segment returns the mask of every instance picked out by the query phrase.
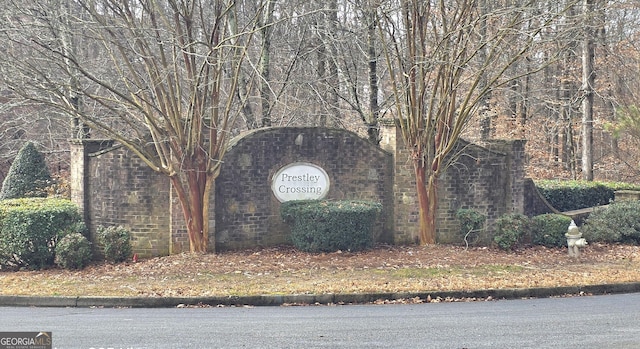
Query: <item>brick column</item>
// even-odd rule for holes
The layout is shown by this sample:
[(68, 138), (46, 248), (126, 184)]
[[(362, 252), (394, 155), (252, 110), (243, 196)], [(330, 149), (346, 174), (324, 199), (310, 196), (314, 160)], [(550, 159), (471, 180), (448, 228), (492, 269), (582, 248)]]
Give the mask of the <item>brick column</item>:
[(91, 200), (89, 186), (89, 168), (90, 154), (97, 153), (113, 146), (113, 140), (78, 139), (69, 139), (70, 153), (70, 181), (71, 201), (79, 207), (80, 212), (87, 227), (90, 227), (90, 206)]
[(419, 230), (419, 209), (417, 200), (415, 176), (412, 162), (410, 160), (408, 151), (403, 141), (402, 132), (397, 120), (383, 120), (381, 123), (381, 141), (380, 146), (384, 149), (392, 153), (394, 157), (393, 185), (394, 221), (394, 230), (393, 239), (395, 244), (412, 244), (418, 242)]

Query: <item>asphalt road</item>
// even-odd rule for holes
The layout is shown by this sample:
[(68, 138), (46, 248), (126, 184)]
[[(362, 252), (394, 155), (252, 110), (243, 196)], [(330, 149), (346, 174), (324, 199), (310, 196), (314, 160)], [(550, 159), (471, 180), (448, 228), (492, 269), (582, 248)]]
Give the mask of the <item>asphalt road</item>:
[(136, 348), (412, 348), (640, 348), (640, 294), (617, 295), (462, 303), (438, 303), (407, 305), (368, 305), (296, 307), (194, 308), (145, 309), (135, 308), (40, 308), (0, 307), (0, 331), (52, 331), (54, 348)]

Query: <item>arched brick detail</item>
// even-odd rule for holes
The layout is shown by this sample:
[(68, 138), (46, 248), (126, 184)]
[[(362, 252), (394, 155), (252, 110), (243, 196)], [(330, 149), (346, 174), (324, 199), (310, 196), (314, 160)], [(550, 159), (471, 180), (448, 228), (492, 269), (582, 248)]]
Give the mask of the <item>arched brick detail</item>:
[(351, 132), (339, 129), (286, 127), (259, 129), (237, 137), (231, 143), (224, 158), (224, 163), (215, 184), (215, 197), (216, 245), (219, 250), (235, 249), (288, 243), (289, 228), (280, 218), (280, 203), (271, 191), (272, 176), (283, 166), (297, 162), (307, 162), (322, 167), (327, 173), (331, 183), (327, 199), (355, 199), (375, 201), (383, 204), (383, 211), (376, 225), (375, 241), (391, 242), (393, 233), (392, 213), (393, 209), (392, 193), (393, 169), (392, 155)]

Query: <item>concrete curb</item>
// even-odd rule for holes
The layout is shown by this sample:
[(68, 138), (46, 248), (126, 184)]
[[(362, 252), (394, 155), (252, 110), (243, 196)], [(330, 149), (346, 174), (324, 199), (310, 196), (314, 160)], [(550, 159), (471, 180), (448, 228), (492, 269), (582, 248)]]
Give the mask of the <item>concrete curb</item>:
[(120, 307), (141, 308), (166, 308), (184, 306), (264, 306), (331, 304), (364, 304), (384, 300), (393, 301), (418, 298), (424, 300), (429, 299), (486, 299), (490, 297), (495, 300), (505, 299), (536, 298), (545, 298), (566, 295), (596, 295), (640, 292), (640, 282), (633, 283), (607, 284), (584, 286), (573, 286), (549, 288), (509, 289), (493, 289), (466, 291), (443, 291), (421, 292), (381, 293), (346, 294), (330, 294), (314, 295), (310, 294), (292, 295), (269, 295), (247, 296), (209, 297), (93, 297), (80, 296), (76, 297), (34, 296), (0, 296), (0, 306), (21, 307), (101, 307), (116, 308)]

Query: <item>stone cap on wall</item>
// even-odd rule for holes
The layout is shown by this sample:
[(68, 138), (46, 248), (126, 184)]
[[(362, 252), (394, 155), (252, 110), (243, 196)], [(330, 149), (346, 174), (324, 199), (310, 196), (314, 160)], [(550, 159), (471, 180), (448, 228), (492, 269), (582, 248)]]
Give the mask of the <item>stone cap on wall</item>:
[(76, 146), (80, 146), (84, 148), (88, 156), (92, 157), (100, 155), (114, 150), (119, 148), (123, 146), (123, 145), (111, 139), (69, 139), (68, 142), (72, 145)]

